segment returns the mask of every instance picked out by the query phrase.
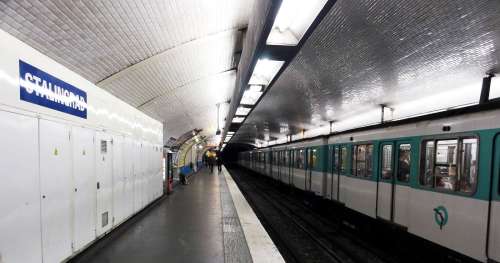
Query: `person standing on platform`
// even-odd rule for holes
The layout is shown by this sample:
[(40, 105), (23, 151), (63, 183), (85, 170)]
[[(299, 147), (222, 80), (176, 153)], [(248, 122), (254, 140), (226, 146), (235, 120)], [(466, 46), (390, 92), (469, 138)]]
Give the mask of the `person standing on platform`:
[(222, 170), (222, 160), (221, 156), (217, 156), (217, 162), (218, 172), (221, 172)]
[(211, 153), (210, 156), (208, 158), (208, 162), (211, 174), (212, 172), (213, 174), (214, 165), (215, 159), (214, 161), (214, 157)]

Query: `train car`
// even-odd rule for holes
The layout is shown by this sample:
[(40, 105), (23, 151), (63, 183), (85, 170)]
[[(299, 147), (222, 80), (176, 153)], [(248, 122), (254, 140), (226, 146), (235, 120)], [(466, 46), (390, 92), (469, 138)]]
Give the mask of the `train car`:
[(500, 110), (489, 110), (433, 119), (371, 129), (367, 128), (303, 142), (285, 145), (290, 151), (292, 161), (288, 163), (292, 185), (297, 188), (314, 193), (344, 205), (348, 208), (375, 219), (397, 225), (408, 232), (483, 262), (490, 260), (500, 262), (500, 201), (500, 124)]
[(278, 146), (272, 148), (273, 164), (273, 178), (284, 183), (288, 184), (290, 183), (288, 167), (285, 164), (285, 160), (286, 152), (288, 151), (286, 146)]
[(291, 156), (291, 151), (287, 146), (280, 151), (281, 155), (280, 154), (279, 173), (280, 181), (288, 185), (292, 185), (291, 166), (292, 159)]
[(280, 160), (281, 154), (280, 147), (273, 147), (271, 150), (271, 177), (276, 180), (280, 180), (280, 170), (279, 172), (280, 164)]
[(0, 190), (0, 262), (43, 262), (61, 262), (78, 253), (119, 225), (163, 194), (162, 155), (162, 124), (94, 85), (80, 76), (8, 34), (0, 30), (0, 85), (2, 92), (0, 99), (0, 172), (2, 181)]
[(288, 146), (291, 152), (292, 160), (290, 165), (291, 169), (290, 170), (291, 184), (300, 189), (313, 192), (319, 196), (323, 196), (326, 190), (325, 188), (326, 172), (325, 167), (326, 163), (325, 155), (326, 157), (325, 149), (326, 139), (324, 138), (314, 140), (305, 142), (293, 143)]
[(265, 148), (267, 149), (263, 149), (262, 153), (263, 157), (262, 162), (262, 174), (266, 175), (267, 176), (272, 177), (272, 153), (271, 148)]

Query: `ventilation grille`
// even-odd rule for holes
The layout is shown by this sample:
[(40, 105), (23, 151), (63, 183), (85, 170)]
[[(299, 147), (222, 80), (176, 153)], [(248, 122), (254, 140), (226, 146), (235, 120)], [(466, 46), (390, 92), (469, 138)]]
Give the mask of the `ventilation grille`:
[(104, 212), (103, 214), (102, 212), (102, 227), (104, 227), (108, 225), (108, 212)]
[(101, 153), (107, 153), (107, 141), (103, 140), (101, 140)]

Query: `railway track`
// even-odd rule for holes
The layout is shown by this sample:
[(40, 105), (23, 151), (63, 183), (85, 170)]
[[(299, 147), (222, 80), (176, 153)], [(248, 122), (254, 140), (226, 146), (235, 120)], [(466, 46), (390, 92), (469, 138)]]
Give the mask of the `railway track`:
[(320, 216), (309, 207), (293, 196), (280, 192), (272, 185), (268, 179), (254, 174), (245, 170), (230, 168), (232, 176), (259, 216), (275, 241), (285, 258), (289, 262), (368, 262), (372, 263), (393, 262), (399, 262), (372, 248), (364, 242), (343, 231), (341, 225), (341, 220), (333, 221)]

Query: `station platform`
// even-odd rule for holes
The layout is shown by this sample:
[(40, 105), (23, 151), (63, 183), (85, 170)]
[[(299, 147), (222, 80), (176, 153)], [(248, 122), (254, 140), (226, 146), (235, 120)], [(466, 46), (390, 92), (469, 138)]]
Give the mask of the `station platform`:
[(173, 194), (162, 198), (144, 211), (70, 261), (73, 262), (205, 262), (242, 262), (267, 262), (272, 263), (284, 262), (283, 258), (225, 168), (219, 173), (216, 168), (212, 174), (206, 167), (189, 178), (189, 184), (176, 187)]

